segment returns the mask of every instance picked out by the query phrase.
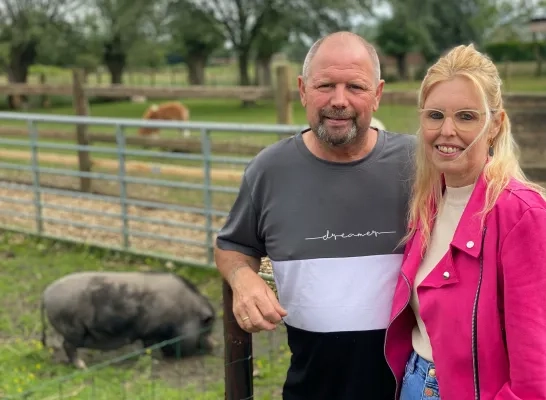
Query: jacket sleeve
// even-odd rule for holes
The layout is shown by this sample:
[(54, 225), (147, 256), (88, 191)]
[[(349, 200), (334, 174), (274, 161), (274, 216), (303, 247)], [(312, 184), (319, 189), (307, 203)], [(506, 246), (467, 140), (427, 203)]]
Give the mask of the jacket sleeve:
[(496, 400), (538, 400), (546, 399), (546, 208), (529, 208), (508, 234), (501, 246), (500, 260), (503, 273), (505, 326), (506, 342), (510, 368), (510, 378), (495, 397)]

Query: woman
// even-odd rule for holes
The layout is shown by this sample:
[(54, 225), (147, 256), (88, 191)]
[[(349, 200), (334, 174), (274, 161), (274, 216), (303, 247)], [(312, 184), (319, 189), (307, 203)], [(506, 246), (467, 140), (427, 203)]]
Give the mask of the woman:
[(546, 196), (542, 188), (527, 181), (516, 159), (516, 148), (501, 96), (501, 81), (494, 64), (470, 45), (455, 47), (430, 68), (421, 86), (419, 99), (420, 115), (419, 143), (416, 158), (416, 171), (409, 216), (409, 230), (404, 242), (406, 246), (402, 268), (395, 292), (385, 346), (385, 356), (397, 380), (397, 399), (487, 400), (546, 399)]

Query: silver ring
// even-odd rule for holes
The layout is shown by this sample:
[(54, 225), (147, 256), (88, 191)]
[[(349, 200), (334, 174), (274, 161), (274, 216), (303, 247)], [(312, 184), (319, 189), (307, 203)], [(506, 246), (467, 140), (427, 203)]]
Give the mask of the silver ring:
[(247, 316), (248, 317), (243, 318), (242, 320), (243, 322), (251, 318)]

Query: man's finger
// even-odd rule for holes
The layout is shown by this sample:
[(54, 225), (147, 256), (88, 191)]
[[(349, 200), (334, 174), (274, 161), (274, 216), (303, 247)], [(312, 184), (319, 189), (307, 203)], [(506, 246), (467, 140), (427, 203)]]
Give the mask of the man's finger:
[(282, 320), (280, 315), (275, 309), (274, 305), (268, 297), (260, 299), (260, 301), (257, 305), (261, 313), (266, 320), (273, 324), (278, 324)]
[(250, 318), (244, 322), (250, 322), (252, 326), (261, 330), (271, 330), (275, 328), (275, 324), (273, 324), (265, 319), (263, 314), (258, 306), (259, 303), (261, 303), (259, 299), (257, 302), (244, 308)]
[(272, 290), (268, 290), (267, 293), (269, 299), (275, 310), (281, 318), (286, 316), (288, 313), (280, 304), (277, 298)]

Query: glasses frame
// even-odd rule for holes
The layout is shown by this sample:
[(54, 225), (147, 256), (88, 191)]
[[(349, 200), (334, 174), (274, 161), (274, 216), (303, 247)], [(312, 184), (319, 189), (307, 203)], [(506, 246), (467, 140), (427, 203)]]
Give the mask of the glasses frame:
[[(438, 109), (432, 108), (419, 108), (419, 113), (421, 121), (421, 125), (428, 130), (440, 130), (443, 126), (444, 123), (448, 117), (452, 119), (454, 126), (459, 130), (463, 132), (468, 132), (473, 130), (475, 128), (469, 129), (465, 128), (461, 128), (455, 118), (454, 118), (457, 113), (466, 112), (470, 112), (478, 114), (480, 117), (478, 124), (482, 122), (482, 116), (488, 113), (486, 111), (482, 111), (475, 109), (460, 109), (450, 113), (446, 113), (446, 112)], [(434, 128), (426, 128), (422, 121), (424, 112), (432, 112), (432, 111), (441, 113), (443, 116), (439, 126)], [(495, 111), (491, 111), (492, 115)]]

